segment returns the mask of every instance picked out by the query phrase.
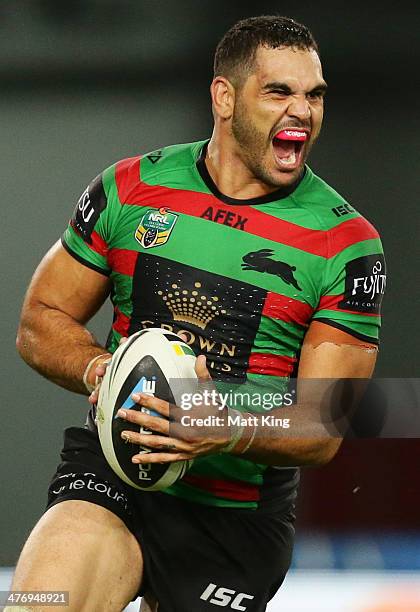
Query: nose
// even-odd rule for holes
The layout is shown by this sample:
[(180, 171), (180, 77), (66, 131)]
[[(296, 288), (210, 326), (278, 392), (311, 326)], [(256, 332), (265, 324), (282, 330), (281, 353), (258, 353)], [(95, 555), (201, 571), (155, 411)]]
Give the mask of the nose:
[(311, 115), (310, 105), (305, 95), (297, 94), (292, 96), (287, 110), (289, 116), (297, 118), (303, 121), (309, 119)]

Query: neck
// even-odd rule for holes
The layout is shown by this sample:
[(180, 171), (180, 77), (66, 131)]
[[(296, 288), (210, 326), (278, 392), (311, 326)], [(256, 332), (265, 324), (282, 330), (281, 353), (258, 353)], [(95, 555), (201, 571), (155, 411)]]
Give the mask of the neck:
[(207, 148), (207, 152), (205, 162), (207, 169), (212, 179), (221, 193), (232, 198), (239, 199), (248, 199), (257, 198), (277, 191), (280, 187), (273, 187), (256, 178), (241, 157), (237, 147), (231, 138), (222, 137), (218, 129), (215, 127), (210, 141)]

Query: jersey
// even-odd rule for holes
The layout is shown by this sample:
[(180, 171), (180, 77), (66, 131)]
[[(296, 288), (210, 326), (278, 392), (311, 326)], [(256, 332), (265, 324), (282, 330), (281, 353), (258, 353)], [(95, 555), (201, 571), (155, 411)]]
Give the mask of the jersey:
[[(378, 342), (381, 298), (385, 287), (385, 263), (380, 239), (375, 228), (307, 166), (299, 184), (257, 198), (238, 200), (222, 194), (212, 180), (205, 165), (207, 141), (166, 147), (148, 154), (119, 161), (100, 174), (82, 194), (62, 240), (64, 248), (82, 264), (111, 278), (114, 319), (106, 347), (113, 353), (120, 338), (146, 327), (159, 327), (184, 334), (196, 354), (205, 353), (211, 375), (222, 383), (239, 385), (242, 390), (251, 390), (260, 399), (275, 392), (287, 397), (288, 380), (296, 374), (300, 351), (306, 330), (312, 320), (318, 320), (372, 343)], [(164, 492), (203, 504), (258, 509), (290, 504), (295, 497), (299, 474), (297, 469), (262, 465), (237, 456), (219, 454), (196, 459), (188, 474)], [(268, 407), (257, 402), (246, 408), (263, 413)]]

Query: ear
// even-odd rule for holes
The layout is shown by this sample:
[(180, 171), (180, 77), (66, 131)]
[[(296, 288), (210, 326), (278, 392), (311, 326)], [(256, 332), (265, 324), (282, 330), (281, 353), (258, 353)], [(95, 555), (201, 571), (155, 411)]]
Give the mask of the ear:
[(230, 119), (233, 114), (235, 99), (235, 89), (228, 79), (218, 75), (213, 81), (210, 88), (213, 108), (216, 115), (225, 120)]

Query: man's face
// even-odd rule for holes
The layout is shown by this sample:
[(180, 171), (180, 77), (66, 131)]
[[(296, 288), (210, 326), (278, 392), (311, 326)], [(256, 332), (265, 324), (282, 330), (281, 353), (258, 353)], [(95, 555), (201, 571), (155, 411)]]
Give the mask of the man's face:
[(295, 182), (300, 175), (310, 150), (320, 132), (323, 116), (323, 99), (326, 87), (319, 58), (315, 51), (301, 50), (291, 48), (271, 49), (260, 47), (257, 51), (252, 72), (248, 77), (242, 87), (237, 90), (232, 120), (232, 132), (238, 146), (238, 154), (255, 177), (272, 188), (285, 187)]

